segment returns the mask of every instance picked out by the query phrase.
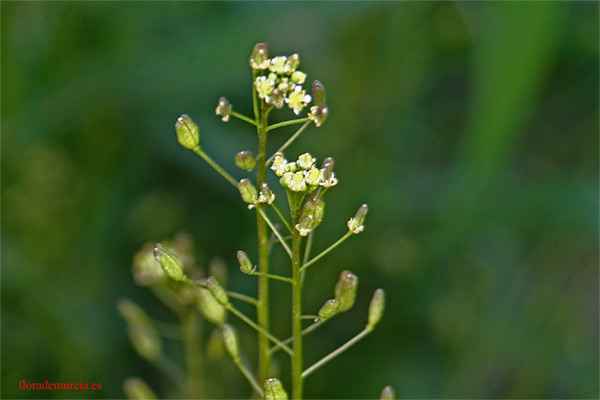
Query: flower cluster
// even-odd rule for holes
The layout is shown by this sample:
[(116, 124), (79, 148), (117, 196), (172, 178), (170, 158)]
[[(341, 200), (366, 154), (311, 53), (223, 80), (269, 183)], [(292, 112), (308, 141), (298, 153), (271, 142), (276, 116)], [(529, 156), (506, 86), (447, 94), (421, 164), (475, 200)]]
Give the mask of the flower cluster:
[(286, 104), (298, 115), (307, 104), (311, 102), (312, 98), (301, 85), (306, 81), (306, 74), (297, 69), (300, 63), (300, 59), (297, 53), (290, 56), (277, 56), (270, 59), (268, 55), (268, 46), (262, 42), (255, 47), (250, 59), (250, 65), (258, 74), (254, 82), (259, 97), (264, 100), (266, 104), (271, 104), (277, 108), (281, 108)]
[(337, 184), (337, 179), (333, 170), (334, 163), (332, 158), (326, 158), (323, 163), (320, 169), (316, 167), (316, 158), (313, 158), (311, 154), (305, 153), (299, 156), (297, 161), (289, 162), (282, 153), (276, 153), (271, 168), (280, 179), (280, 184), (294, 192), (310, 192), (321, 186), (328, 188)]

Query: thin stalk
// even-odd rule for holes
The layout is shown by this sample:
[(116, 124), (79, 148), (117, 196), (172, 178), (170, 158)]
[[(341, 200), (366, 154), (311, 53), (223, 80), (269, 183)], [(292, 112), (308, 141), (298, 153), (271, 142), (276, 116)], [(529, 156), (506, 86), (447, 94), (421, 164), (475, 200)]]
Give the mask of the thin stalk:
[(285, 351), (290, 355), (293, 355), (293, 351), (287, 346), (278, 339), (272, 335), (267, 331), (266, 331), (230, 304), (225, 306), (227, 310), (231, 312), (258, 332), (264, 335), (270, 340)]
[(370, 333), (371, 333), (372, 329), (366, 328), (358, 334), (343, 345), (331, 353), (324, 357), (308, 368), (302, 373), (302, 377), (305, 378), (313, 372), (342, 353), (362, 339)]
[[(292, 330), (293, 344), (292, 342), (293, 353), (291, 361), (292, 381), (292, 399), (301, 399), (303, 390), (303, 379), (302, 375), (303, 361), (302, 336), (302, 302), (301, 298), (302, 292), (302, 275), (300, 271), (301, 259), (300, 250), (302, 238), (298, 232), (294, 230), (292, 238)], [(298, 215), (293, 218), (296, 222), (298, 219)]]
[(298, 131), (291, 136), (271, 157), (267, 160), (266, 165), (270, 164), (273, 160), (274, 156), (277, 152), (281, 152), (283, 151), (296, 140), (299, 135), (306, 129), (311, 122), (310, 120), (306, 122), (298, 129)]
[(258, 272), (254, 271), (256, 272), (252, 272), (250, 275), (258, 276), (262, 276), (268, 278), (277, 280), (289, 283), (292, 283), (292, 279), (285, 277), (277, 275), (271, 274), (265, 274)]
[(214, 169), (236, 188), (238, 187), (238, 182), (234, 179), (209, 156), (203, 151), (201, 147), (198, 146), (192, 150), (199, 155)]
[(231, 291), (226, 291), (227, 295), (231, 297), (245, 302), (251, 304), (255, 306), (259, 303), (258, 302), (257, 300), (249, 296), (235, 292)]
[(203, 375), (202, 366), (202, 351), (200, 345), (201, 344), (199, 335), (200, 329), (198, 315), (191, 310), (181, 317), (181, 332), (184, 342), (187, 376), (188, 377), (187, 388), (189, 398), (199, 398), (203, 397), (202, 382)]
[(312, 259), (303, 265), (300, 269), (300, 271), (303, 271), (327, 254), (342, 243), (344, 241), (353, 234), (351, 231), (349, 231), (337, 241)]
[(292, 253), (289, 247), (285, 242), (285, 241), (279, 232), (274, 225), (266, 215), (263, 210), (257, 207), (257, 212), (259, 213), (269, 226), (280, 242), (289, 256), (292, 257)]
[(183, 371), (173, 362), (166, 356), (163, 353), (155, 362), (155, 366), (175, 383), (176, 383), (178, 387), (182, 389), (185, 388), (185, 383), (186, 377)]
[(287, 126), (300, 123), (303, 123), (311, 120), (307, 117), (304, 118), (290, 120), (274, 124), (267, 127), (267, 131), (270, 131), (278, 128)]
[(262, 397), (264, 397), (264, 393), (262, 389), (248, 368), (242, 361), (240, 357), (238, 357), (233, 360), (235, 365), (239, 368), (242, 373), (257, 392)]
[(278, 207), (273, 203), (271, 205), (278, 215), (290, 233), (292, 233), (292, 229), (290, 225)]
[(251, 124), (255, 126), (257, 126), (257, 123), (251, 119), (242, 114), (237, 113), (237, 112), (230, 110), (229, 113), (230, 115), (235, 117), (246, 122)]
[[(319, 320), (310, 325), (306, 328), (302, 330), (302, 335), (304, 336), (312, 332), (322, 325), (326, 320)], [(292, 342), (294, 338), (290, 337), (285, 340), (281, 342), (287, 345), (287, 344), (292, 343)], [(273, 354), (279, 350), (279, 348), (275, 346), (274, 346), (268, 351)]]

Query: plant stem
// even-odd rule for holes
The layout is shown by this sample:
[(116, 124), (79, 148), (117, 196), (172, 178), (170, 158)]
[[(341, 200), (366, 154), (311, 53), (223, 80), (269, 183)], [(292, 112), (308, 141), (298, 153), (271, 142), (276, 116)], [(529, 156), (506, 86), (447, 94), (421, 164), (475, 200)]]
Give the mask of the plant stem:
[(247, 367), (242, 361), (240, 357), (238, 357), (233, 360), (235, 365), (239, 368), (242, 373), (257, 392), (263, 398), (264, 394), (262, 389), (250, 371)]
[(257, 300), (249, 296), (235, 292), (231, 291), (226, 291), (227, 294), (231, 297), (245, 302), (256, 306), (258, 304)]
[(292, 233), (292, 229), (285, 217), (283, 215), (279, 208), (273, 203), (271, 205), (278, 215), (281, 220), (284, 224), (290, 233)]
[(239, 119), (249, 123), (255, 126), (257, 126), (257, 123), (249, 118), (245, 116), (234, 111), (230, 110), (229, 113), (231, 115)]
[[(293, 346), (292, 344), (293, 353), (291, 361), (292, 381), (292, 399), (302, 399), (303, 383), (302, 370), (303, 366), (302, 331), (302, 308), (301, 296), (302, 294), (302, 275), (300, 271), (301, 259), (300, 250), (302, 236), (295, 230), (292, 235), (292, 328)], [(293, 220), (297, 224), (299, 210), (295, 210)]]
[(291, 120), (290, 120), (278, 123), (272, 125), (267, 127), (267, 130), (270, 131), (278, 128), (287, 126), (295, 124), (302, 123), (306, 122), (311, 120), (307, 117), (303, 118)]
[[(315, 330), (320, 326), (327, 320), (319, 320), (310, 325), (306, 328), (302, 330), (302, 334), (303, 336), (314, 331)], [(290, 337), (285, 340), (281, 342), (287, 345), (287, 344), (292, 343), (292, 342), (294, 338)], [(274, 346), (269, 350), (271, 354), (272, 354), (279, 350), (279, 348), (275, 346)]]
[(303, 265), (300, 271), (303, 271), (327, 254), (353, 234), (351, 231), (349, 231), (337, 241), (325, 250)]
[[(260, 112), (259, 109), (258, 100), (255, 86), (253, 85), (253, 103), (255, 115), (258, 123), (257, 128), (258, 137), (257, 172), (257, 187), (260, 187), (266, 178), (267, 164), (266, 165), (268, 111), (261, 101)], [(259, 272), (265, 274), (269, 274), (269, 236), (265, 219), (260, 214), (264, 205), (260, 204), (256, 207), (257, 213), (258, 263)], [(263, 276), (258, 276), (258, 289), (257, 322), (261, 329), (265, 332), (270, 332), (269, 299), (269, 279)], [(269, 378), (270, 366), (270, 358), (268, 337), (263, 333), (259, 332), (258, 339), (258, 370), (259, 382), (263, 382)]]
[(181, 317), (181, 332), (184, 342), (185, 353), (188, 381), (188, 385), (187, 389), (189, 398), (199, 398), (203, 397), (202, 384), (203, 371), (202, 370), (202, 352), (200, 347), (199, 326), (198, 316), (193, 310), (189, 310), (186, 314)]
[(372, 328), (366, 328), (358, 334), (343, 345), (331, 353), (324, 357), (308, 368), (302, 373), (302, 377), (305, 378), (313, 372), (328, 362), (332, 360), (346, 350), (372, 332)]
[(203, 151), (201, 147), (198, 146), (192, 150), (199, 155), (212, 167), (237, 189), (239, 183), (234, 179), (222, 168), (211, 158)]
[(306, 129), (311, 122), (310, 120), (306, 122), (298, 129), (298, 131), (291, 136), (271, 157), (267, 160), (266, 165), (270, 164), (273, 160), (274, 156), (277, 152), (281, 152), (285, 150), (288, 146), (292, 144), (294, 140), (296, 140), (299, 135)]
[(282, 245), (289, 256), (292, 257), (292, 255), (291, 251), (283, 238), (276, 228), (266, 215), (262, 209), (257, 207), (257, 211), (266, 222), (279, 240)]
[(253, 272), (249, 275), (261, 276), (265, 276), (264, 277), (281, 281), (289, 283), (292, 283), (292, 280), (289, 278), (277, 275), (269, 274), (265, 274), (258, 272)]

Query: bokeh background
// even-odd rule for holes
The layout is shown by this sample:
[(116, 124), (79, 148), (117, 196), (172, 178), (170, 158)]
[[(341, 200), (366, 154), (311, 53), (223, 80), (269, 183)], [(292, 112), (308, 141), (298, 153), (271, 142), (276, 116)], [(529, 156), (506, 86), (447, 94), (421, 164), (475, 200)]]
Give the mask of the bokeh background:
[[(219, 255), (230, 269), (229, 288), (255, 294), (254, 280), (240, 275), (234, 253), (242, 247), (255, 255), (253, 217), (230, 186), (198, 157), (178, 145), (172, 127), (179, 114), (188, 113), (201, 125), (203, 147), (239, 180), (246, 175), (233, 166), (233, 153), (255, 147), (255, 131), (239, 120), (223, 123), (213, 114), (218, 97), (225, 94), (239, 112), (251, 114), (248, 56), (255, 42), (269, 41), (272, 54), (299, 53), (309, 80), (320, 79), (327, 88), (331, 116), (323, 128), (309, 130), (287, 152), (292, 156), (308, 150), (320, 159), (333, 155), (341, 184), (329, 192), (327, 216), (314, 240), (316, 249), (324, 248), (345, 232), (345, 223), (362, 202), (370, 205), (366, 232), (348, 241), (311, 271), (305, 309), (317, 309), (331, 294), (340, 270), (349, 268), (361, 277), (356, 307), (307, 339), (307, 364), (339, 346), (363, 327), (372, 290), (383, 286), (388, 294), (387, 314), (375, 333), (307, 379), (307, 398), (374, 398), (389, 383), (400, 398), (597, 398), (599, 394), (598, 197), (599, 6), (597, 2), (230, 2), (1, 2), (2, 110), (2, 398), (123, 398), (122, 380), (139, 375), (164, 397), (178, 397), (168, 379), (135, 354), (115, 305), (121, 297), (132, 298), (157, 319), (173, 318), (148, 290), (135, 285), (130, 270), (133, 254), (146, 242), (166, 239), (183, 230), (192, 236), (200, 266)], [(228, 360), (207, 361), (206, 384), (213, 397), (248, 397), (248, 385)], [(18, 391), (18, 381), (102, 382), (101, 392)], [(287, 337), (286, 288), (274, 284), (276, 334)], [(234, 321), (247, 340), (245, 351), (253, 358), (253, 334)], [(182, 361), (177, 342), (165, 339), (176, 363)], [(273, 133), (273, 151), (293, 130)], [(293, 115), (282, 111), (274, 116), (281, 121)]]

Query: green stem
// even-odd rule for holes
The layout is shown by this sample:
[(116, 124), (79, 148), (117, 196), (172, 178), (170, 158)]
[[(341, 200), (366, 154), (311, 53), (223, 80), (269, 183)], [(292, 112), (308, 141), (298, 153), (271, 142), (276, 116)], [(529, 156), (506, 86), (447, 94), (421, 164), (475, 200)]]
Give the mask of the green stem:
[(268, 277), (267, 278), (278, 280), (289, 283), (292, 283), (292, 280), (289, 278), (277, 275), (271, 274), (265, 274), (258, 272), (253, 272), (249, 275)]
[(292, 233), (292, 229), (290, 225), (286, 219), (283, 215), (279, 208), (274, 204), (276, 203), (272, 203), (271, 205), (278, 215), (281, 220), (284, 224), (290, 233)]
[(302, 123), (306, 122), (311, 120), (307, 117), (303, 118), (291, 120), (290, 120), (278, 123), (272, 125), (267, 127), (267, 131), (270, 131), (278, 128), (287, 126), (295, 124)]
[(231, 115), (239, 119), (249, 123), (255, 126), (257, 126), (257, 123), (249, 118), (245, 116), (234, 111), (230, 110), (229, 113)]
[(331, 353), (324, 357), (308, 368), (302, 373), (302, 377), (305, 378), (313, 372), (342, 353), (362, 339), (370, 333), (372, 329), (366, 328), (358, 334), (343, 345)]
[(235, 365), (239, 368), (242, 373), (257, 392), (261, 397), (265, 397), (262, 389), (248, 368), (242, 361), (240, 357), (238, 357), (233, 360)]
[(312, 259), (303, 265), (300, 271), (303, 271), (327, 254), (339, 245), (354, 233), (350, 232), (352, 231), (349, 231), (337, 241)]
[(291, 136), (266, 162), (267, 165), (271, 163), (274, 157), (277, 152), (282, 152), (293, 143), (293, 141), (297, 139), (297, 138), (308, 126), (311, 122), (310, 120), (306, 122), (298, 129), (298, 131)]
[(258, 207), (257, 208), (257, 212), (259, 213), (269, 226), (280, 242), (289, 256), (292, 257), (292, 253), (289, 247), (285, 242), (285, 241), (274, 225), (266, 215), (262, 209)]
[(289, 354), (293, 356), (293, 351), (281, 341), (272, 335), (267, 331), (266, 331), (230, 304), (225, 306), (227, 310), (231, 312), (243, 321), (253, 328), (260, 334), (264, 335), (279, 347), (280, 347)]
[(230, 291), (226, 291), (227, 295), (231, 297), (245, 302), (256, 306), (259, 302), (257, 300), (253, 298), (236, 292)]
[(239, 183), (234, 179), (222, 168), (211, 158), (203, 151), (201, 147), (198, 146), (192, 150), (199, 155), (212, 167), (237, 189)]
[[(293, 354), (291, 360), (292, 380), (292, 399), (302, 399), (303, 383), (302, 370), (303, 366), (302, 331), (302, 306), (301, 296), (302, 294), (302, 275), (300, 271), (301, 259), (300, 253), (301, 241), (302, 238), (298, 232), (294, 230), (292, 238), (292, 319)], [(293, 221), (297, 222), (299, 212), (295, 209)]]
[[(302, 335), (304, 336), (312, 332), (318, 328), (320, 326), (327, 320), (319, 320), (310, 325), (306, 328), (302, 330)], [(281, 342), (287, 345), (287, 344), (292, 343), (292, 342), (294, 338), (290, 337), (285, 340)], [(280, 349), (274, 345), (269, 351), (271, 352), (269, 353), (274, 353)]]

